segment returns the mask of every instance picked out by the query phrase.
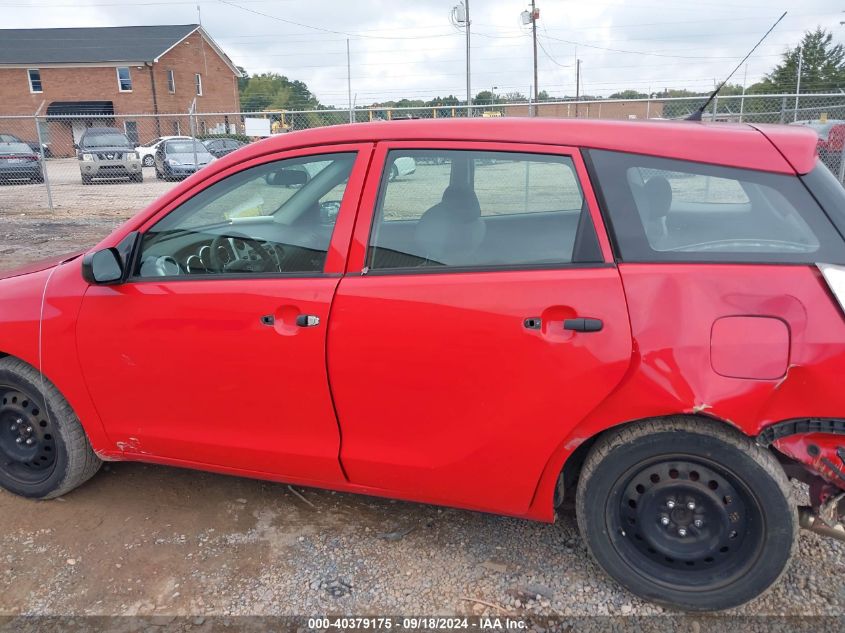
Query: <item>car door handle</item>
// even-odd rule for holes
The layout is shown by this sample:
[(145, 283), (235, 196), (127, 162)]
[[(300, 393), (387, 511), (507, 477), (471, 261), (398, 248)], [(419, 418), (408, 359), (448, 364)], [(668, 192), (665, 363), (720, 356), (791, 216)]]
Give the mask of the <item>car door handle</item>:
[(574, 318), (564, 320), (563, 329), (581, 332), (596, 332), (602, 330), (603, 326), (603, 323), (601, 319), (591, 318)]
[(296, 317), (296, 325), (300, 327), (312, 327), (316, 326), (320, 324), (320, 318), (315, 315), (311, 315), (301, 314)]

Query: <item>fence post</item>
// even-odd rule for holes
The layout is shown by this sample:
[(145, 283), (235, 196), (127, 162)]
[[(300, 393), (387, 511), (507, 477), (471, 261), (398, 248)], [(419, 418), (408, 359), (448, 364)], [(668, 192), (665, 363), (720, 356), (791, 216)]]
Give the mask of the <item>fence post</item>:
[(52, 213), (54, 211), (52, 194), (50, 185), (43, 139), (38, 117), (41, 110), (44, 105), (45, 101), (42, 101), (34, 116), (34, 119), (41, 161), (41, 168), (44, 184), (46, 189), (49, 209)]
[(845, 143), (843, 143), (843, 147), (840, 156), (839, 166), (838, 173), (838, 178), (841, 183), (845, 184)]

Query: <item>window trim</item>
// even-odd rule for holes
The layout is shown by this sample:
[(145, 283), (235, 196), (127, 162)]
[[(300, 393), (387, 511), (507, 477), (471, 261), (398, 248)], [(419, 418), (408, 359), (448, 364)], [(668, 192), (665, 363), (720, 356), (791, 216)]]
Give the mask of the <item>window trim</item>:
[[(128, 66), (115, 66), (118, 89), (120, 93), (129, 93), (133, 92), (133, 82), (131, 74), (131, 68)], [(124, 89), (122, 86), (122, 81), (120, 75), (120, 69), (126, 69), (128, 74), (129, 89)]]
[(175, 94), (176, 90), (175, 77), (175, 73), (173, 69), (167, 69), (167, 83), (168, 93)]
[[(32, 94), (38, 94), (43, 93), (43, 81), (40, 72), (40, 68), (27, 68), (27, 76), (30, 92)], [(40, 86), (40, 90), (35, 90), (34, 88), (32, 75), (31, 74), (33, 71), (38, 73), (38, 82)]]
[(201, 73), (195, 73), (195, 90), (196, 96), (203, 96), (203, 92), (202, 77)]
[[(494, 141), (475, 141), (446, 140), (442, 141), (383, 141), (377, 143), (370, 170), (370, 175), (361, 199), (359, 215), (350, 249), (347, 273), (370, 276), (374, 275), (435, 274), (521, 270), (554, 270), (574, 268), (596, 268), (614, 264), (614, 258), (604, 221), (585, 165), (579, 148), (572, 146)], [(504, 152), (568, 157), (572, 162), (600, 249), (603, 261), (592, 263), (547, 263), (523, 265), (504, 264), (467, 267), (391, 268), (369, 269), (368, 264), (368, 251), (377, 215), (378, 206), (389, 178), (385, 170), (389, 152), (397, 150), (419, 150)]]
[(239, 273), (230, 275), (188, 275), (153, 277), (129, 276), (125, 283), (185, 281), (211, 281), (228, 279), (283, 278), (309, 278), (338, 276), (345, 272), (349, 243), (355, 221), (359, 201), (374, 148), (373, 143), (343, 143), (339, 144), (303, 147), (256, 156), (251, 159), (225, 168), (209, 175), (184, 191), (177, 191), (175, 197), (167, 196), (162, 198), (161, 205), (145, 215), (132, 220), (117, 239), (116, 243), (132, 231), (138, 231), (140, 235), (131, 258), (134, 272), (144, 234), (160, 220), (194, 196), (224, 179), (248, 169), (281, 160), (340, 153), (357, 153), (330, 241), (323, 272)]

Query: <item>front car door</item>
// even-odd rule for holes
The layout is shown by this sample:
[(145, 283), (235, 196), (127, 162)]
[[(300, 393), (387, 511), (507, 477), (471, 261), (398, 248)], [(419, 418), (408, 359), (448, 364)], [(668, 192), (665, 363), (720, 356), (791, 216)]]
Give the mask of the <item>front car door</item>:
[[(579, 153), (567, 148), (518, 144), (414, 142), (379, 144), (373, 161), (383, 175), (369, 180), (363, 197), (347, 273), (337, 291), (330, 324), (329, 373), (343, 434), (341, 460), (351, 482), (419, 500), (518, 514), (526, 512), (547, 460), (574, 427), (616, 387), (627, 370), (631, 355), (631, 335), (623, 290)], [(395, 162), (413, 158), (416, 173), (390, 178)]]
[(132, 278), (120, 285), (89, 287), (78, 320), (78, 343), (84, 376), (111, 440), (133, 458), (211, 466), (305, 482), (332, 483), (343, 479), (338, 463), (339, 434), (328, 386), (325, 363), (326, 331), (331, 301), (343, 269), (357, 204), (372, 146), (344, 145), (286, 152), (229, 168), (186, 193), (142, 227)]

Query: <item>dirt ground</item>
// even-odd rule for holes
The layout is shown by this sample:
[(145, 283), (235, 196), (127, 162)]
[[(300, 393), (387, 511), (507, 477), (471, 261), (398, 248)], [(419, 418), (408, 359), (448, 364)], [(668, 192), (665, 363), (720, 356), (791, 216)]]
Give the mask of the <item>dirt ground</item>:
[[(141, 464), (111, 463), (83, 487), (58, 500), (34, 503), (0, 491), (0, 616), (27, 614), (79, 615), (352, 614), (455, 614), (638, 615), (663, 614), (664, 610), (632, 597), (607, 578), (589, 557), (571, 514), (565, 514), (552, 526), (476, 513), (343, 494)], [(35, 185), (0, 187), (0, 271), (38, 258), (91, 245), (150, 199), (150, 186), (165, 189), (169, 184), (152, 182), (141, 185), (107, 185), (67, 189), (89, 198), (64, 203), (51, 213), (34, 200), (41, 190)], [(845, 615), (845, 544), (803, 532), (793, 564), (772, 591), (733, 614)]]

